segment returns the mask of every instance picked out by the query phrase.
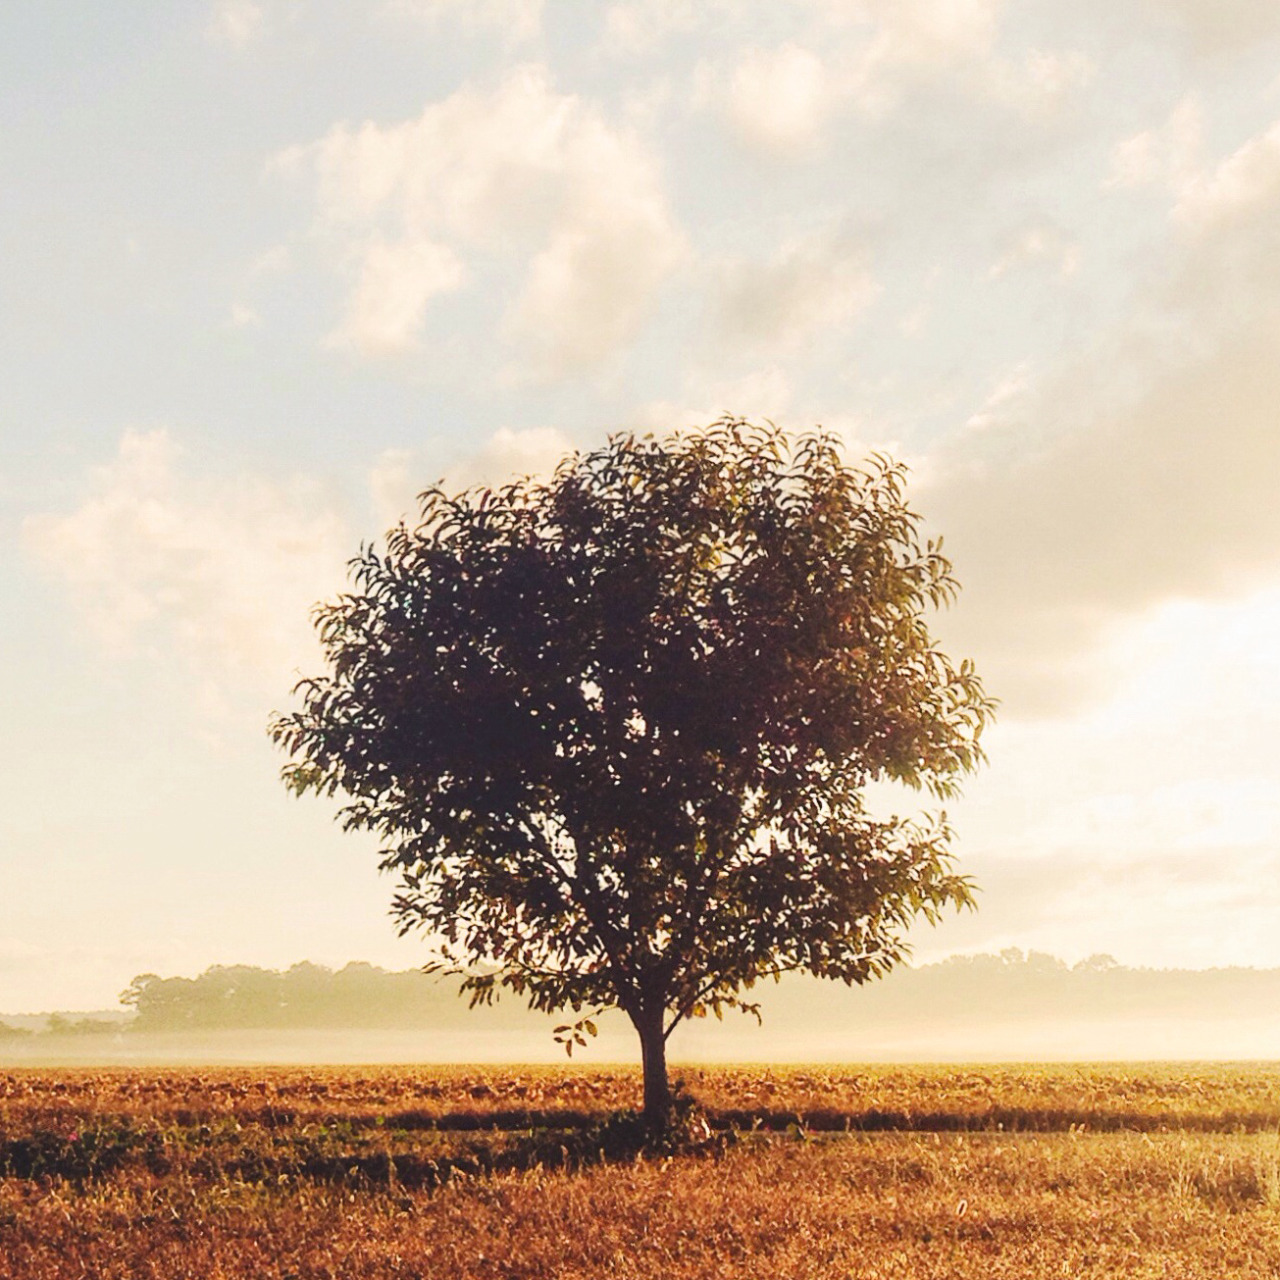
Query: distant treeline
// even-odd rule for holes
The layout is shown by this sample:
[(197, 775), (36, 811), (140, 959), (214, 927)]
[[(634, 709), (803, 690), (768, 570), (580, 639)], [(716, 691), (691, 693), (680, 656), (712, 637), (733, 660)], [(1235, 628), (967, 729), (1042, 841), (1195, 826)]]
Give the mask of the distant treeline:
[[(885, 1028), (900, 1024), (948, 1026), (1048, 1018), (1066, 1021), (1113, 1021), (1143, 1019), (1210, 1020), (1280, 1017), (1280, 970), (1233, 967), (1196, 970), (1125, 967), (1106, 955), (1095, 955), (1071, 966), (1054, 956), (1010, 948), (997, 955), (956, 956), (935, 964), (897, 969), (885, 979), (851, 992), (824, 984), (811, 983), (803, 1001), (803, 1018), (830, 1017)], [(786, 1003), (779, 1001), (774, 1010), (779, 1021), (793, 1017)]]
[[(897, 970), (884, 980), (854, 989), (796, 977), (755, 988), (768, 1028), (782, 1033), (820, 1025), (860, 1030), (927, 1026), (940, 1029), (1042, 1018), (1082, 1021), (1152, 1018), (1181, 1019), (1274, 1018), (1280, 1010), (1280, 969), (1177, 970), (1128, 968), (1103, 955), (1071, 965), (1046, 954), (1010, 949), (1000, 954), (953, 957), (939, 963)], [(391, 972), (366, 963), (351, 963), (337, 971), (304, 961), (282, 972), (249, 966), (214, 966), (195, 978), (139, 975), (120, 997), (135, 1015), (126, 1022), (53, 1015), (44, 1034), (70, 1034), (201, 1031), (227, 1029), (326, 1029), (449, 1030), (474, 1028), (477, 1016), (457, 994), (458, 981), (413, 970)], [(489, 1028), (531, 1029), (530, 1016), (518, 1000), (508, 999), (479, 1016)], [(32, 1034), (0, 1023), (0, 1039)]]
[(117, 1032), (130, 1023), (123, 1023), (117, 1018), (70, 1018), (58, 1013), (50, 1014), (44, 1026), (38, 1030), (30, 1027), (16, 1026), (0, 1021), (0, 1045), (6, 1040), (19, 1040), (36, 1035), (75, 1036), (94, 1035)]
[(468, 1004), (457, 997), (458, 979), (445, 979), (416, 970), (391, 972), (367, 963), (351, 963), (338, 970), (304, 961), (282, 972), (249, 966), (213, 966), (195, 979), (144, 974), (135, 978), (121, 996), (121, 1003), (136, 1010), (131, 1029), (141, 1032), (233, 1029), (413, 1029), (465, 1025)]

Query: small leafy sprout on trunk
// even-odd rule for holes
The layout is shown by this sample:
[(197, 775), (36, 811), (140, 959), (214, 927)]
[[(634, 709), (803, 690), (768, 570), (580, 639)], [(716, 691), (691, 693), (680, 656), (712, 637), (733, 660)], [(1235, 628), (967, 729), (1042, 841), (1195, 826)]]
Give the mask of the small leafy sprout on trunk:
[[(401, 524), (351, 562), (355, 588), (315, 613), (329, 669), (297, 686), (301, 709), (275, 719), (271, 734), (291, 758), (283, 777), (296, 793), (345, 794), (344, 826), (378, 833), (382, 867), (401, 876), (392, 909), (402, 932), (423, 930), (442, 969), (462, 975), (475, 1004), (507, 989), (541, 1011), (621, 1009), (641, 1039), (646, 1127), (657, 1135), (671, 1122), (666, 1043), (681, 1020), (737, 1007), (756, 981), (796, 971), (858, 984), (885, 973), (905, 956), (908, 924), (973, 904), (970, 881), (953, 872), (945, 814), (914, 820), (873, 816), (863, 800), (869, 782), (891, 779), (946, 799), (981, 759), (980, 735), (994, 708), (970, 662), (954, 663), (932, 643), (924, 613), (951, 600), (957, 586), (938, 542), (923, 540), (904, 498), (904, 469), (882, 457), (851, 467), (834, 438), (725, 419), (704, 430), (660, 439), (624, 435), (562, 461), (551, 478), (457, 493), (428, 489), (415, 526)], [(586, 1042), (595, 1014), (557, 1029), (567, 1051)]]

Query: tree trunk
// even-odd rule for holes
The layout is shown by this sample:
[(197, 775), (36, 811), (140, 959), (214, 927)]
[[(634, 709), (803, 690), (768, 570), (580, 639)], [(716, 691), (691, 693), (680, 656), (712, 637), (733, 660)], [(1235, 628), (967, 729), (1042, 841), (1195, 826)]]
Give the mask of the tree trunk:
[(639, 1017), (633, 1017), (633, 1022), (640, 1037), (643, 1069), (643, 1116), (646, 1129), (651, 1138), (664, 1135), (670, 1120), (671, 1100), (666, 1061), (666, 1044), (663, 1027), (665, 1010), (659, 1005), (656, 1010), (644, 1010)]

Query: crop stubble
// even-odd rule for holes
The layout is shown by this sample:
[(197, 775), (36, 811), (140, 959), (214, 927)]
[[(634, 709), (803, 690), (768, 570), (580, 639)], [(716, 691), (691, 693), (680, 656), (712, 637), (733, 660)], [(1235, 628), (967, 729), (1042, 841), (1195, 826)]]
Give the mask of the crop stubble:
[(1272, 1277), (1280, 1274), (1280, 1069), (1267, 1065), (1217, 1066), (689, 1071), (686, 1079), (714, 1124), (755, 1121), (757, 1131), (716, 1157), (591, 1164), (570, 1173), (527, 1158), (504, 1170), (501, 1155), (538, 1135), (550, 1144), (613, 1107), (636, 1104), (635, 1072), (473, 1069), (0, 1072), (0, 1124), (7, 1175), (0, 1178), (0, 1277), (36, 1280), (75, 1276), (324, 1278), (407, 1277), (734, 1277), (1047, 1277), (1051, 1276)]

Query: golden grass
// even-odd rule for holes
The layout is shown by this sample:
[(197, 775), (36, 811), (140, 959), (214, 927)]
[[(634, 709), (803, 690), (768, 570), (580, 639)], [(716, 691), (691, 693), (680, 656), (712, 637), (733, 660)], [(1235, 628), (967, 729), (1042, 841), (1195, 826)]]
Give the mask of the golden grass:
[[(1280, 1063), (1200, 1064), (1164, 1063), (832, 1068), (722, 1067), (673, 1069), (708, 1111), (776, 1117), (780, 1121), (828, 1119), (836, 1129), (872, 1120), (872, 1127), (1065, 1129), (1074, 1123), (1098, 1129), (1266, 1130), (1280, 1128)], [(406, 1122), (407, 1127), (486, 1120), (509, 1124), (520, 1112), (587, 1115), (640, 1104), (640, 1076), (634, 1068), (388, 1067), (292, 1068), (0, 1069), (0, 1125), (10, 1131), (55, 1120), (118, 1116), (191, 1125), (233, 1115), (247, 1122), (283, 1125), (346, 1121), (356, 1124)]]
[[(745, 1139), (719, 1158), (654, 1160), (559, 1172), (543, 1168), (456, 1179), (434, 1190), (399, 1182), (395, 1163), (502, 1138), (397, 1127), (393, 1118), (427, 1105), (444, 1114), (499, 1113), (513, 1097), (548, 1110), (598, 1109), (636, 1101), (633, 1072), (418, 1071), (9, 1073), (0, 1077), (0, 1129), (9, 1141), (47, 1139), (54, 1157), (94, 1133), (118, 1138), (121, 1158), (81, 1177), (47, 1172), (0, 1178), (0, 1280), (102, 1277), (317, 1279), (535, 1277), (700, 1280), (704, 1277), (1012, 1278), (1129, 1276), (1189, 1280), (1280, 1276), (1280, 1139), (1275, 1132), (1241, 1132), (1237, 1116), (1260, 1118), (1277, 1111), (1275, 1067), (711, 1071), (690, 1074), (694, 1091), (715, 1109), (759, 1105), (767, 1112), (879, 1110), (933, 1116), (1081, 1113), (1060, 1132), (888, 1132), (818, 1135), (804, 1128)], [(372, 1151), (390, 1157), (385, 1179), (344, 1174)], [(1116, 1130), (1120, 1114), (1163, 1118), (1152, 1132)]]
[(813, 1143), (780, 1141), (736, 1149), (721, 1159), (599, 1167), (574, 1175), (535, 1171), (452, 1185), (436, 1193), (372, 1192), (305, 1185), (215, 1185), (131, 1177), (84, 1189), (8, 1181), (0, 1185), (0, 1277), (29, 1280), (66, 1276), (263, 1277), (358, 1280), (373, 1276), (526, 1277), (791, 1277), (1047, 1277), (1051, 1276), (1272, 1277), (1280, 1273), (1280, 1213), (1275, 1202), (1277, 1142), (1269, 1137), (1030, 1135), (1004, 1139), (967, 1135), (879, 1135)]

